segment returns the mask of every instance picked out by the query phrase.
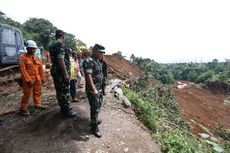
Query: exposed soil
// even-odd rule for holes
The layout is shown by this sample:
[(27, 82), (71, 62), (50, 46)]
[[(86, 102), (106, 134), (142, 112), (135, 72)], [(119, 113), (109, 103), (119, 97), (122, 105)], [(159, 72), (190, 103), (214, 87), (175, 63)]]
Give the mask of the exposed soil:
[[(230, 128), (230, 104), (225, 106), (224, 101), (227, 97), (226, 94), (220, 94), (214, 93), (198, 85), (190, 85), (183, 89), (177, 89), (176, 84), (172, 86), (170, 86), (174, 92), (176, 97), (177, 102), (181, 108), (182, 109), (182, 113), (185, 118), (190, 121), (192, 119), (199, 123), (200, 123), (208, 128), (208, 129), (213, 130), (218, 125), (222, 125), (226, 128)], [(106, 56), (109, 65), (117, 72), (123, 76), (126, 76), (128, 79), (132, 73), (134, 77), (140, 75), (140, 70), (135, 66), (131, 64), (127, 60), (123, 60), (121, 57), (112, 55), (113, 56)], [(198, 133), (203, 131), (197, 126), (197, 125), (193, 125), (193, 132), (197, 134)], [(156, 80), (149, 83), (151, 84), (155, 84)], [(181, 81), (184, 82), (186, 81)]]
[[(129, 79), (127, 78), (135, 77), (139, 76), (141, 72), (138, 67), (132, 64), (127, 60), (126, 60), (121, 57), (117, 55), (106, 55), (106, 61), (109, 67), (111, 67), (114, 71), (115, 69), (115, 72), (124, 78)], [(109, 71), (111, 72), (110, 68)]]
[[(182, 109), (183, 116), (187, 119), (190, 120), (192, 119), (199, 123), (200, 123), (205, 126), (209, 129), (212, 129), (216, 127), (221, 124), (222, 125), (226, 128), (230, 128), (230, 106), (228, 106), (224, 104), (224, 100), (226, 96), (222, 94), (216, 94), (198, 85), (190, 85), (183, 89), (178, 89), (175, 84), (172, 88), (176, 96), (176, 99), (179, 105)], [(198, 127), (194, 127), (194, 132), (201, 132), (199, 128)]]

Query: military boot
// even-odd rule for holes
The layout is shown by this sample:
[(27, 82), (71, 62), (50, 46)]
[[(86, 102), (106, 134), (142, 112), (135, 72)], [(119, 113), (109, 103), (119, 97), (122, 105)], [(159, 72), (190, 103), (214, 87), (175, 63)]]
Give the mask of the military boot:
[(61, 108), (61, 114), (67, 117), (71, 118), (75, 117), (77, 113), (73, 111), (71, 110), (73, 109), (65, 109)]
[(102, 136), (98, 126), (97, 125), (93, 125), (91, 128), (91, 131), (94, 135), (95, 136), (98, 138), (100, 138)]
[(102, 89), (102, 94), (105, 95), (106, 95), (105, 90), (106, 89)]
[(102, 120), (100, 119), (99, 118), (97, 123), (98, 125), (102, 123)]
[[(96, 124), (99, 125), (102, 123), (102, 120), (100, 119), (99, 118)], [(91, 126), (95, 125), (91, 122), (90, 125)]]

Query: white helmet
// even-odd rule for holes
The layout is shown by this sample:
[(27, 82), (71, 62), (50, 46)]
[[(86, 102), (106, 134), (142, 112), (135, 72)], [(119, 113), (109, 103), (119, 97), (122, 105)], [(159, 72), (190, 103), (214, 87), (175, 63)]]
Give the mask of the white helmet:
[(30, 48), (36, 48), (37, 49), (38, 48), (35, 42), (36, 41), (30, 40), (29, 40), (26, 42), (27, 46), (25, 47)]

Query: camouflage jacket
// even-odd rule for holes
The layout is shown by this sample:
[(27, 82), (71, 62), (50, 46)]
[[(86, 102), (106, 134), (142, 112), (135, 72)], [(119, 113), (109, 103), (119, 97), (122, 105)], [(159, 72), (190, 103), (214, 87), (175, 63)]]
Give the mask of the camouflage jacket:
[[(90, 74), (91, 74), (94, 84), (96, 88), (100, 93), (101, 89), (102, 81), (103, 78), (102, 65), (99, 59), (94, 56), (91, 57), (93, 58), (88, 58), (83, 62), (83, 66), (85, 75)], [(88, 81), (86, 79), (86, 92), (92, 92), (92, 88), (91, 90), (90, 85)]]
[(50, 52), (50, 56), (52, 64), (51, 71), (52, 76), (58, 76), (63, 75), (62, 72), (62, 71), (58, 63), (58, 60), (63, 59), (64, 59), (65, 64), (67, 72), (68, 72), (69, 75), (70, 73), (70, 61), (69, 56), (63, 43), (58, 40), (52, 44), (49, 51)]

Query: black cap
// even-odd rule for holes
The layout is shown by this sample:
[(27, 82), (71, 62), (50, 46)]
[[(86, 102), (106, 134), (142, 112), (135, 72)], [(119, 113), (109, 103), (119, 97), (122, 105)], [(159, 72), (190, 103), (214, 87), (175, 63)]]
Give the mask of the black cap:
[(97, 49), (99, 52), (104, 53), (106, 52), (104, 51), (105, 49), (105, 47), (103, 47), (103, 46), (99, 44), (95, 44), (93, 48), (93, 49)]
[(57, 30), (56, 31), (55, 35), (56, 37), (63, 36), (64, 35), (64, 31), (63, 31), (59, 29)]

